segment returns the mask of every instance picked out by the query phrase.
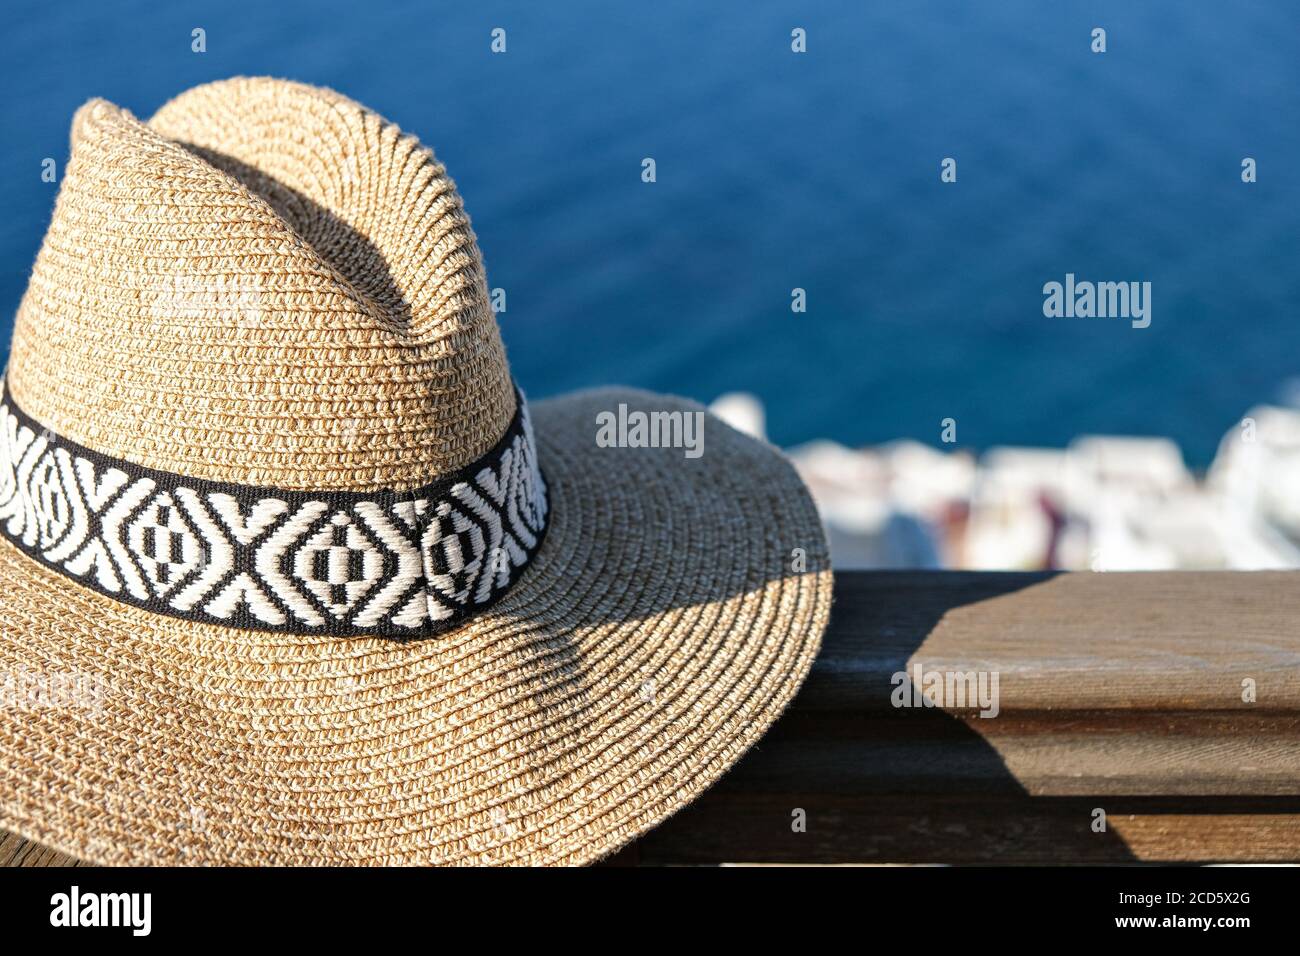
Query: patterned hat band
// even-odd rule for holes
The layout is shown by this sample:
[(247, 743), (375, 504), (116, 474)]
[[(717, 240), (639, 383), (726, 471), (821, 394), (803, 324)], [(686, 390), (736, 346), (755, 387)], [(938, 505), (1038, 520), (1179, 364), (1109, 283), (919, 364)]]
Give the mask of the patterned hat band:
[(33, 559), (67, 577), (122, 602), (168, 616), (222, 626), (302, 634), (422, 637), (445, 632), (485, 610), (507, 592), (539, 549), (547, 528), (548, 503), (524, 396), (516, 388), (517, 410), (504, 435), (486, 455), (455, 473), (414, 491), (294, 492), (193, 479), (108, 457), (51, 433), (15, 406), (6, 382), (0, 396), (0, 532)]

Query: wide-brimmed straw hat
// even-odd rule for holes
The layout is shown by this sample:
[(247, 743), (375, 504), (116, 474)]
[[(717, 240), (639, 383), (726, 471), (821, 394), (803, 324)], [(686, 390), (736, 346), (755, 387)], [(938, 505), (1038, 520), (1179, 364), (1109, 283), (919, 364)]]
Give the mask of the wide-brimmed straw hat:
[[(15, 326), (0, 419), (0, 826), (90, 861), (119, 864), (585, 863), (606, 855), (686, 805), (734, 763), (786, 707), (809, 669), (829, 614), (831, 575), (818, 515), (790, 464), (772, 447), (733, 430), (690, 401), (627, 389), (601, 389), (527, 405), (508, 369), (474, 237), (453, 184), (431, 152), (374, 113), (330, 91), (265, 78), (202, 85), (167, 104), (146, 125), (107, 101), (90, 101), (73, 119), (71, 160)], [(555, 361), (581, 362), (580, 343), (555, 341)]]

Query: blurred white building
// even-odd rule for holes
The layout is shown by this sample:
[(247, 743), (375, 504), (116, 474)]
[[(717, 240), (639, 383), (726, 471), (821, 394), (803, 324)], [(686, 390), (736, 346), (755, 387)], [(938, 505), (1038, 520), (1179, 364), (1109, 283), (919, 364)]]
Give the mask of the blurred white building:
[(1222, 504), (1225, 526), (1233, 532), (1229, 542), (1235, 567), (1295, 567), (1300, 565), (1300, 409), (1260, 406), (1251, 410), (1238, 426), (1223, 437), (1207, 477), (1207, 487)]
[[(1224, 438), (1204, 481), (1187, 470), (1178, 446), (1168, 439), (1082, 436), (1064, 450), (1002, 447), (990, 449), (978, 459), (964, 451), (944, 452), (909, 440), (854, 450), (830, 441), (813, 441), (788, 452), (812, 493), (826, 525), (834, 564), (842, 568), (958, 567), (984, 569), (1048, 568), (1110, 570), (1300, 568), (1300, 410), (1260, 406)], [(762, 404), (750, 395), (730, 395), (716, 403), (713, 410), (739, 428), (764, 438)]]

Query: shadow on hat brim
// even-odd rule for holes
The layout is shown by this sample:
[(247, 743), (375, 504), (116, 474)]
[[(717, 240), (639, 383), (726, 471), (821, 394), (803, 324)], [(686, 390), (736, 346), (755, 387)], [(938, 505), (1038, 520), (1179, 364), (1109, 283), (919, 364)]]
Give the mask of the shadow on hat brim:
[[(696, 404), (637, 391), (606, 389), (532, 404), (540, 460), (551, 494), (551, 523), (541, 552), (510, 593), (486, 615), (451, 633), (421, 641), (301, 636), (220, 628), (161, 617), (121, 604), (57, 575), (0, 540), (0, 673), (19, 676), (19, 686), (56, 682), (64, 691), (6, 701), (0, 712), (0, 826), (81, 858), (104, 864), (582, 864), (606, 856), (687, 804), (732, 765), (785, 708), (809, 670), (828, 618), (832, 583), (825, 543), (814, 507), (792, 467), (778, 452), (706, 415), (702, 457), (686, 458), (681, 448), (598, 448), (596, 415), (618, 409), (702, 411)], [(805, 555), (806, 571), (791, 570), (796, 548)]]

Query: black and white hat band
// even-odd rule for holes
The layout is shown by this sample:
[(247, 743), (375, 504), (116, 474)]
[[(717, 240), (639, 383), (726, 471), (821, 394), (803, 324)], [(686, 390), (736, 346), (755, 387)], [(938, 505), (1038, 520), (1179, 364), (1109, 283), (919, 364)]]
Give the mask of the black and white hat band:
[(15, 406), (6, 384), (0, 396), (0, 532), (33, 559), (65, 576), (124, 603), (164, 615), (223, 626), (294, 633), (420, 637), (448, 631), (484, 610), (506, 593), (539, 549), (547, 527), (548, 501), (524, 396), (517, 391), (517, 410), (505, 434), (486, 455), (455, 473), (413, 491), (292, 492), (193, 479), (113, 459), (50, 433)]

